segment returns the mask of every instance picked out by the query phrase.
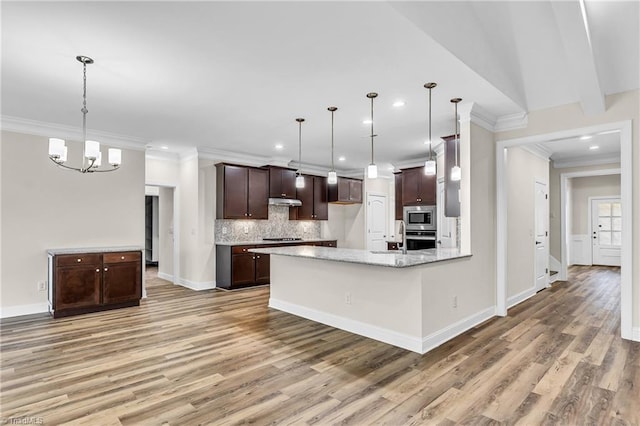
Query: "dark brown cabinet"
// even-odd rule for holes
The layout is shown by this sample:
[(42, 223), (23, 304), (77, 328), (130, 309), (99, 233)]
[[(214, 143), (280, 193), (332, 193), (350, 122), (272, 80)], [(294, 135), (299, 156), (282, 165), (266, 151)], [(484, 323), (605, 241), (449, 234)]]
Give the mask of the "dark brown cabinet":
[(218, 219), (268, 219), (269, 180), (269, 169), (233, 165), (220, 163), (217, 166), (217, 181), (216, 206)]
[(414, 168), (402, 170), (402, 202), (404, 206), (409, 205), (416, 205), (420, 204), (429, 205), (436, 205), (436, 195), (437, 179), (436, 175), (430, 176), (425, 175), (423, 166)]
[(269, 174), (269, 198), (294, 198), (296, 195), (295, 178), (296, 180), (296, 170), (274, 166), (268, 166)]
[(303, 175), (305, 183), (304, 188), (297, 188), (296, 198), (303, 202), (301, 206), (290, 208), (290, 220), (328, 220), (328, 212), (327, 187), (326, 178), (319, 176), (311, 176)]
[(394, 173), (395, 195), (395, 220), (403, 220), (403, 214), (402, 181), (402, 174), (403, 173), (399, 172)]
[(362, 181), (358, 179), (347, 178), (339, 177), (336, 185), (328, 185), (328, 200), (332, 203), (353, 204), (358, 203), (362, 203)]
[(50, 310), (55, 318), (128, 306), (138, 306), (142, 294), (141, 251), (128, 251), (126, 252), (89, 253), (60, 254), (49, 254), (49, 300)]
[(248, 250), (255, 248), (306, 245), (330, 247), (337, 247), (337, 240), (323, 240), (325, 241), (304, 242), (304, 241), (276, 244), (248, 245), (224, 245), (220, 244), (216, 245), (216, 287), (231, 290), (256, 285), (269, 284), (270, 280), (270, 256), (266, 254), (253, 253)]

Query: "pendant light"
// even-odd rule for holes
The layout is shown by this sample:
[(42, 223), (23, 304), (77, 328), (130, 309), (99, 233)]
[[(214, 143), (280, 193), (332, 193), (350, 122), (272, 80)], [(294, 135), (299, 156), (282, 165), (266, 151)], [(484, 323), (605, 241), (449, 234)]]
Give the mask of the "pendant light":
[(451, 170), (450, 177), (451, 181), (461, 181), (461, 169), (458, 164), (458, 150), (459, 140), (458, 121), (457, 104), (463, 99), (459, 98), (453, 98), (450, 102), (454, 103), (455, 107), (455, 139), (454, 152), (455, 164)]
[(300, 172), (301, 162), (301, 129), (302, 123), (306, 120), (303, 118), (297, 118), (296, 120), (299, 124), (299, 154), (298, 169), (296, 174), (295, 185), (296, 188), (304, 188), (305, 186), (304, 178), (301, 174)]
[(429, 157), (425, 163), (424, 172), (426, 176), (432, 176), (436, 174), (436, 161), (432, 157), (432, 143), (431, 120), (431, 109), (432, 101), (431, 103), (432, 93), (432, 89), (438, 85), (434, 82), (424, 84), (424, 87), (428, 89), (429, 94), (428, 131)]
[(371, 125), (371, 162), (367, 170), (367, 174), (368, 178), (373, 179), (377, 178), (378, 173), (377, 172), (377, 167), (374, 162), (374, 137), (378, 135), (374, 135), (373, 114), (373, 106), (374, 100), (379, 94), (372, 92), (367, 94), (367, 98), (371, 99), (371, 119), (370, 117)]
[(338, 108), (334, 106), (328, 107), (328, 109), (331, 113), (331, 169), (328, 173), (327, 183), (332, 185), (337, 184), (337, 174), (334, 167), (334, 113)]

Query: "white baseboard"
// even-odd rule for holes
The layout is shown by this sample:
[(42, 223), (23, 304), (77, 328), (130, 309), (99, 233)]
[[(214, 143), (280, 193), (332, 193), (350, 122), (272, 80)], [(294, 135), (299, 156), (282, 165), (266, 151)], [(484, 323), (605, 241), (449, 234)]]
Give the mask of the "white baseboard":
[(632, 340), (639, 342), (640, 342), (640, 327), (634, 327), (632, 330)]
[(173, 275), (170, 275), (162, 272), (158, 272), (157, 274), (158, 278), (160, 278), (168, 281), (173, 283)]
[(0, 309), (0, 318), (6, 318), (42, 313), (48, 313), (48, 302), (43, 303), (5, 307)]
[(535, 288), (532, 287), (520, 293), (510, 297), (507, 300), (507, 309), (512, 307), (535, 295), (536, 293)]
[(340, 329), (360, 335), (422, 354), (422, 341), (417, 337), (408, 335), (384, 328), (363, 323), (359, 321), (327, 313), (281, 300), (269, 298), (269, 307)]
[(203, 282), (196, 282), (180, 278), (177, 284), (190, 289), (197, 291), (208, 290), (216, 288), (216, 284), (215, 281)]
[(479, 324), (495, 316), (495, 306), (486, 309), (461, 320), (429, 335), (422, 340), (422, 348), (421, 353), (423, 354), (437, 347), (461, 334)]

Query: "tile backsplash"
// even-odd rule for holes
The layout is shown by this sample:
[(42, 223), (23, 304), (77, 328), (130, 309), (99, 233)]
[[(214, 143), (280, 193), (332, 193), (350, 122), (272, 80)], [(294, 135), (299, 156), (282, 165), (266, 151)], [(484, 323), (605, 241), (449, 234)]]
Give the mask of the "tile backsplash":
[(240, 220), (216, 219), (214, 227), (215, 242), (230, 242), (257, 241), (267, 237), (296, 237), (306, 239), (316, 239), (320, 238), (321, 231), (321, 224), (317, 221), (305, 221), (289, 220), (289, 207), (285, 206), (269, 205), (268, 220)]

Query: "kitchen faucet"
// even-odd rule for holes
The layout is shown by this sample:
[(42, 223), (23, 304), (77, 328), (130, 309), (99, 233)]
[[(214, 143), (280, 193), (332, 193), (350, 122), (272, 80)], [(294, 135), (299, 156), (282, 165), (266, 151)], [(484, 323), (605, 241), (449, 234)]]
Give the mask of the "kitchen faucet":
[(402, 221), (401, 219), (400, 224), (402, 231), (401, 230), (402, 238), (402, 252), (403, 254), (407, 254), (407, 250), (406, 231), (406, 225), (403, 219)]

